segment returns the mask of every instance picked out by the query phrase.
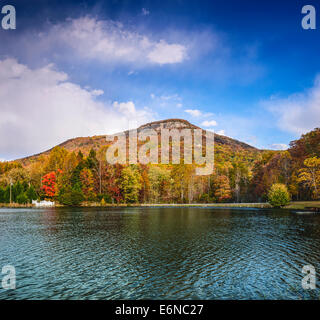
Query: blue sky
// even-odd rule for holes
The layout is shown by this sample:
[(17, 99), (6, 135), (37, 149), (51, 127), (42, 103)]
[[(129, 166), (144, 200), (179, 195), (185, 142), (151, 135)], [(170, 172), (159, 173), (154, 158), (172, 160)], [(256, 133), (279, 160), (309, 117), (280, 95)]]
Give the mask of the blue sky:
[[(307, 4), (313, 4), (320, 14), (320, 5), (315, 1), (273, 1), (221, 0), (117, 1), (21, 1), (11, 1), (17, 12), (17, 30), (0, 30), (0, 159), (11, 159), (42, 151), (69, 138), (114, 132), (155, 120), (170, 118), (184, 118), (193, 123), (248, 143), (260, 148), (283, 148), (292, 140), (320, 125), (320, 84), (318, 76), (320, 69), (320, 30), (303, 30), (301, 26), (301, 8)], [(1, 7), (9, 2), (0, 0)]]

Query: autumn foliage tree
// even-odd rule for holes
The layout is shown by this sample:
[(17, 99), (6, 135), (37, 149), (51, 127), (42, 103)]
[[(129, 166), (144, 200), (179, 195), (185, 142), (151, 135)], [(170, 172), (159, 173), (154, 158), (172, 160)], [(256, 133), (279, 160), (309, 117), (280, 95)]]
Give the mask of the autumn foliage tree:
[(121, 175), (120, 182), (121, 190), (122, 190), (125, 203), (137, 203), (139, 198), (139, 192), (142, 186), (141, 183), (141, 176), (135, 165), (129, 165), (129, 166), (123, 169)]
[(53, 148), (50, 152), (19, 161), (0, 162), (0, 202), (31, 202), (35, 197), (54, 199), (65, 205), (80, 205), (83, 200), (108, 203), (161, 203), (234, 202), (259, 202), (268, 200), (269, 192), (273, 185), (280, 184), (284, 185), (294, 200), (311, 200), (320, 199), (320, 129), (315, 129), (290, 144), (290, 148), (285, 151), (263, 150), (239, 146), (239, 143), (219, 143), (223, 136), (215, 140), (215, 163), (214, 172), (207, 176), (196, 176), (194, 164), (142, 164), (132, 165), (118, 164), (114, 165), (108, 164), (105, 156), (108, 145), (99, 143), (99, 137), (92, 137), (89, 142), (81, 138), (81, 144), (75, 144), (68, 150), (60, 146)]
[(55, 197), (56, 193), (56, 173), (53, 171), (45, 175), (42, 179), (42, 186), (41, 188), (44, 193), (45, 197), (51, 198)]
[(312, 197), (315, 199), (319, 199), (320, 195), (320, 158), (314, 157), (310, 158), (307, 158), (304, 162), (304, 168), (300, 169), (299, 178), (298, 177), (298, 182), (302, 183), (305, 187), (309, 188), (312, 193)]
[(82, 190), (85, 200), (90, 201), (96, 200), (95, 199), (96, 195), (94, 191), (94, 178), (93, 174), (91, 170), (87, 168), (84, 168), (80, 173), (80, 178), (82, 186)]
[(107, 166), (106, 171), (104, 177), (105, 187), (107, 195), (111, 198), (111, 202), (114, 203), (114, 202), (119, 203), (121, 202), (123, 198), (123, 194), (121, 191), (121, 186), (120, 184), (122, 171), (123, 169), (122, 165), (117, 164), (113, 166)]
[(214, 195), (216, 199), (217, 202), (224, 202), (231, 199), (232, 198), (230, 185), (228, 176), (223, 175), (218, 177), (217, 176), (215, 183), (214, 182), (215, 188)]

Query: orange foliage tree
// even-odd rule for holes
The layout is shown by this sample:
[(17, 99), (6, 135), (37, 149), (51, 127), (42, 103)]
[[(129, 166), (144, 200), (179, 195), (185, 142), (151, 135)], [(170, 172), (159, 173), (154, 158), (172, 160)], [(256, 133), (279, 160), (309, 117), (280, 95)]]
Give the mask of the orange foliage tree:
[(215, 190), (214, 195), (217, 201), (219, 202), (223, 202), (231, 199), (232, 197), (230, 185), (228, 176), (222, 175), (218, 177), (215, 182)]

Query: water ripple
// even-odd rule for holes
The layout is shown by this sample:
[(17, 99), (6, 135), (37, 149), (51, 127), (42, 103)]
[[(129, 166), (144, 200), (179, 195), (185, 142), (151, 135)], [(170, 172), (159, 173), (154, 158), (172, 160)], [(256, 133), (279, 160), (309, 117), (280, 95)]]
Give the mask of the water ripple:
[(6, 291), (0, 288), (0, 299), (320, 299), (319, 289), (308, 291), (301, 288), (302, 266), (311, 264), (320, 271), (320, 215), (314, 214), (303, 215), (287, 211), (263, 210), (192, 208), (158, 208), (90, 209), (0, 209), (0, 266), (10, 264), (16, 266), (17, 280), (17, 290)]

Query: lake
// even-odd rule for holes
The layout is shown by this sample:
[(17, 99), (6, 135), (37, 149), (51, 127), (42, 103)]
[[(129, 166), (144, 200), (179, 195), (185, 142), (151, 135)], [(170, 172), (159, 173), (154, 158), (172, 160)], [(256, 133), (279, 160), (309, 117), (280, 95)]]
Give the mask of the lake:
[[(0, 299), (320, 299), (320, 214), (281, 210), (196, 208), (107, 208), (2, 209), (0, 211), (0, 270), (5, 265), (13, 265), (16, 270), (16, 290), (3, 290), (0, 282)], [(301, 280), (305, 276), (301, 271), (303, 265), (313, 265), (318, 273), (318, 281), (316, 290), (303, 290)]]

